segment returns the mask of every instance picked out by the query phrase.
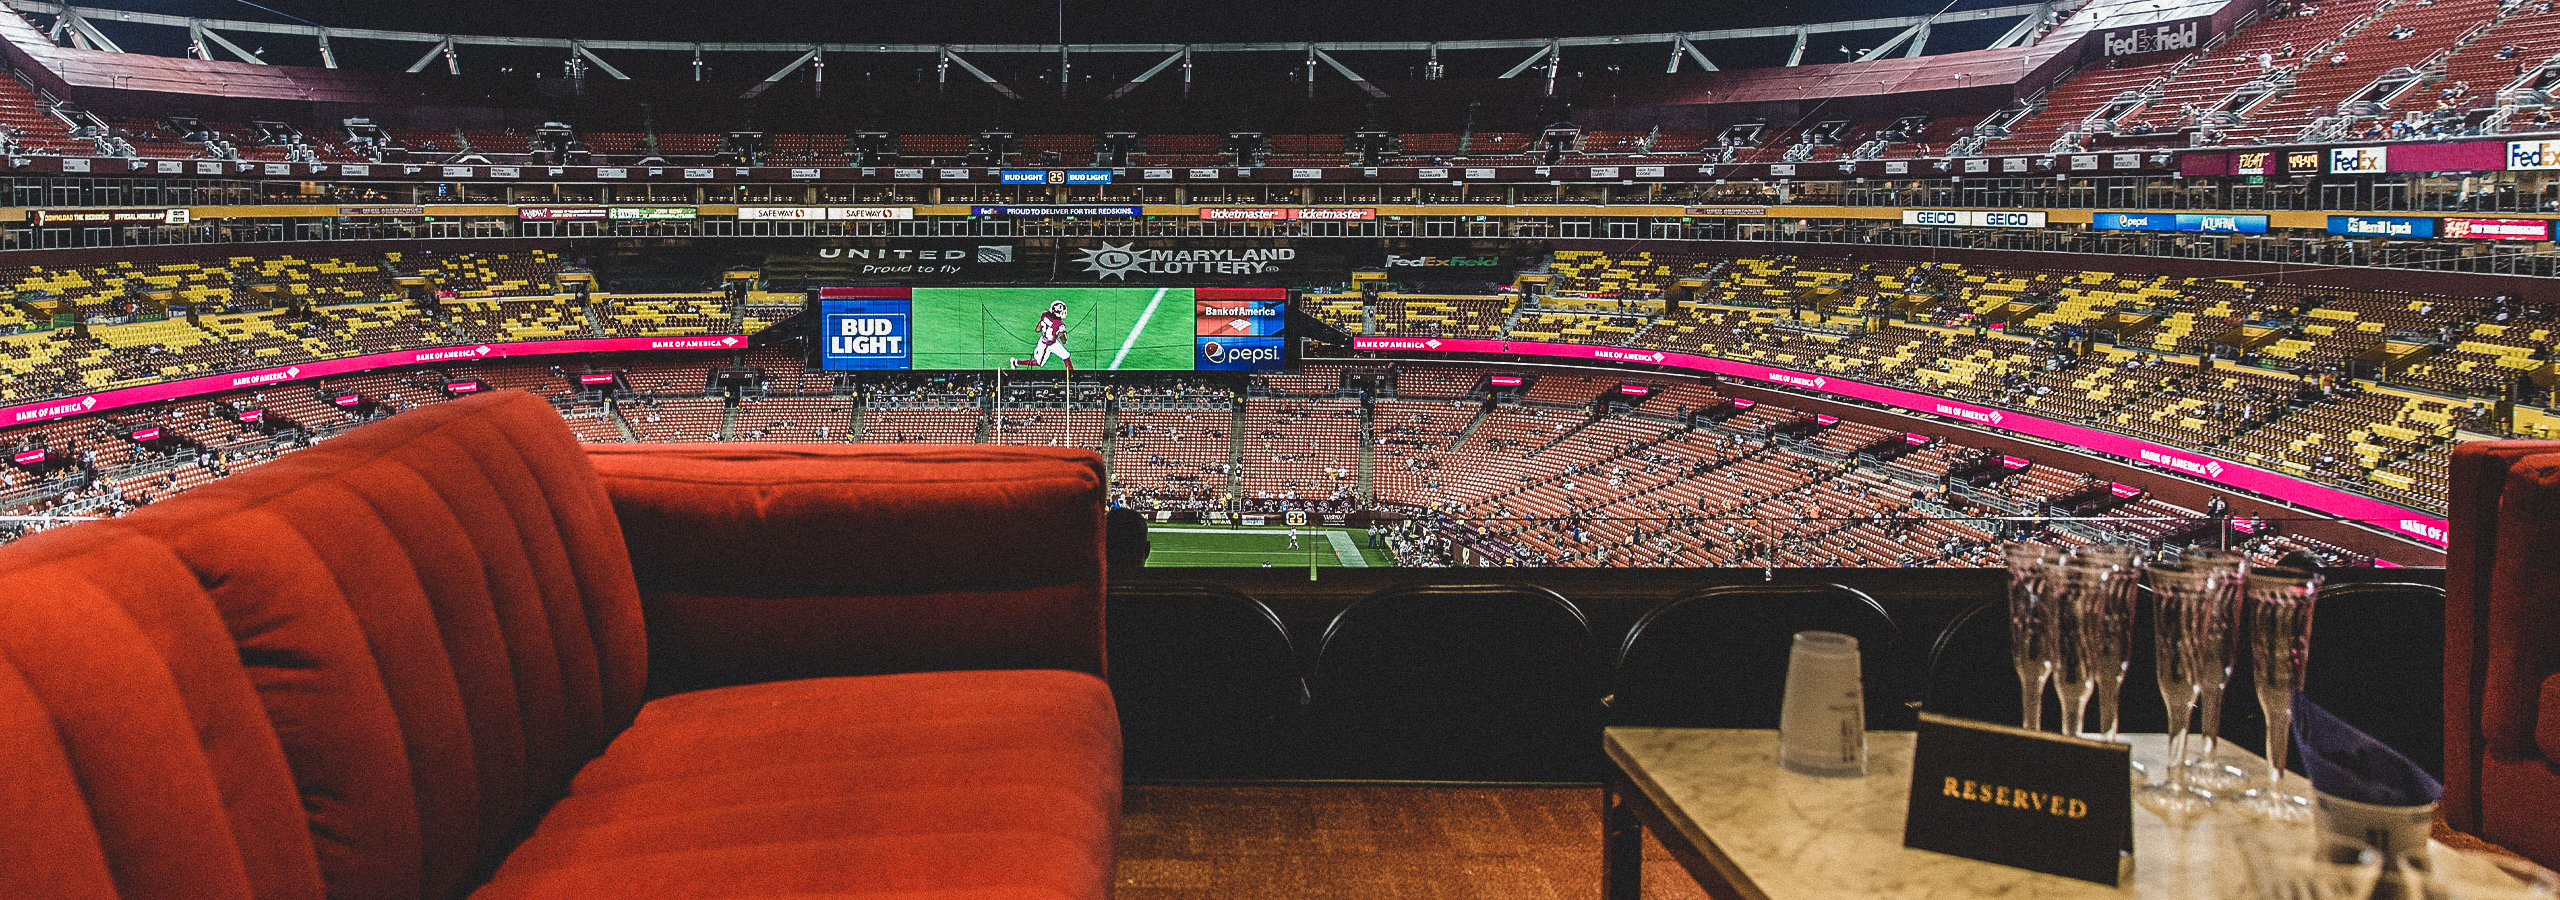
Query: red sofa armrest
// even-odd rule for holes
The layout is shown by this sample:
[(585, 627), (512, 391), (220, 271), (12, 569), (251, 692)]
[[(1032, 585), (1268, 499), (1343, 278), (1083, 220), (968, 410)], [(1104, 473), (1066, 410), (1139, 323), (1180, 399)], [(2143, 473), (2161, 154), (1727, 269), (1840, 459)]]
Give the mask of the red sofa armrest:
[[(2537, 520), (2549, 513), (2513, 493), (2512, 475), (2531, 458), (2560, 453), (2560, 441), (2475, 441), (2456, 444), (2450, 459), (2448, 509), (2450, 524), (2445, 579), (2447, 596), (2444, 664), (2445, 794), (2439, 808), (2451, 827), (2472, 833), (2484, 833), (2483, 766), (2496, 749), (2486, 725), (2497, 716), (2490, 714), (2493, 597), (2499, 585), (2501, 564), (2511, 569), (2531, 561), (2521, 549), (2537, 531)], [(2509, 592), (2538, 590), (2545, 582), (2506, 584)]]
[(969, 445), (875, 446), (843, 445), (660, 444), (589, 447), (624, 531), (647, 618), (653, 691), (663, 692), (785, 678), (951, 669), (1044, 668), (1103, 673), (1103, 478), (1099, 456), (1087, 451)]

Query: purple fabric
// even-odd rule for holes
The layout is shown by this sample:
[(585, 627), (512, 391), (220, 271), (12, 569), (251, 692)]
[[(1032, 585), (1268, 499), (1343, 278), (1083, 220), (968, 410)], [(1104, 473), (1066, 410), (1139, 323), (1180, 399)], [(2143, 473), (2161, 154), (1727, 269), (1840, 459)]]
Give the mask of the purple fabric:
[(2295, 695), (2292, 739), (2304, 770), (2318, 792), (2351, 801), (2384, 806), (2416, 806), (2436, 803), (2444, 791), (2441, 783), (2402, 754), (2333, 715), (2303, 695)]

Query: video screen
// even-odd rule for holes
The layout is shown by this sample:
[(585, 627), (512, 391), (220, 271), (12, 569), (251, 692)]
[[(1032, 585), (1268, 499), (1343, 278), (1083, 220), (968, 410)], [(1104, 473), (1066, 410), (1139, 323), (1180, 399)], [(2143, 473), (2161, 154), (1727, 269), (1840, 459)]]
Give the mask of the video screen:
[(945, 370), (1118, 371), (1257, 371), (1283, 368), (1286, 296), (1280, 289), (1149, 287), (881, 287), (819, 289), (816, 300), (820, 330), (819, 367), (827, 371)]

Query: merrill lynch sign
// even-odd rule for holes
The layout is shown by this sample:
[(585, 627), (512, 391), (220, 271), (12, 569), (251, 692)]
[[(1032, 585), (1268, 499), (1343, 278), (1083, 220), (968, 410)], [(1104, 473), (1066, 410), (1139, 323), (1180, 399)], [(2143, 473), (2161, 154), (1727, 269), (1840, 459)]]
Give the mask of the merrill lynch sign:
[(2179, 22), (2123, 28), (2103, 32), (2100, 37), (2100, 55), (2107, 57), (2121, 57), (2177, 50), (2190, 50), (2202, 45), (2204, 19), (2191, 19)]

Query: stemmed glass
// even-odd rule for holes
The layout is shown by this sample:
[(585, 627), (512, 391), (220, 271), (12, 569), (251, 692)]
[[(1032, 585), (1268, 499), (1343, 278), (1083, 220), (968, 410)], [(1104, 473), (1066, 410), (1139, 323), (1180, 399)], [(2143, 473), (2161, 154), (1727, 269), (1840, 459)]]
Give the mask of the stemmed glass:
[(2243, 623), (2250, 647), (2255, 690), (2266, 722), (2266, 777), (2263, 783), (2240, 794), (2244, 810), (2255, 816), (2274, 821), (2310, 821), (2312, 814), (2309, 799), (2281, 790), (2289, 746), (2294, 696), (2302, 689), (2320, 576), (2300, 569), (2270, 568), (2252, 572), (2247, 580)]
[(2102, 656), (2096, 668), (2095, 698), (2098, 717), (2098, 730), (2106, 741), (2115, 742), (2119, 733), (2121, 688), (2129, 670), (2138, 581), (2141, 573), (2137, 564), (2141, 551), (2130, 545), (2100, 544), (2081, 547), (2073, 555), (2073, 560), (2109, 567), (2116, 574), (2104, 582), (2103, 613), (2108, 619), (2107, 640), (2096, 646)]
[(2054, 627), (2054, 686), (2061, 702), (2064, 734), (2083, 734), (2087, 709), (2102, 677), (2102, 669), (2122, 669), (2121, 657), (2116, 655), (2119, 631), (2130, 624), (2117, 614), (2116, 596), (2129, 582), (2129, 573), (2111, 565), (2076, 558), (2046, 566), (2042, 582), (2044, 592), (2051, 597)]
[(2223, 701), (2239, 652), (2242, 634), (2238, 620), (2250, 563), (2244, 554), (2222, 550), (2190, 550), (2183, 557), (2188, 564), (2218, 571), (2222, 575), (2218, 587), (2223, 611), (2216, 620), (2223, 624), (2213, 639), (2200, 644), (2204, 651), (2199, 663), (2199, 737), (2200, 752), (2195, 760), (2180, 759), (2190, 770), (2187, 776), (2192, 784), (2217, 792), (2238, 790), (2250, 783), (2248, 773), (2221, 761), (2219, 751)]
[(2135, 790), (2136, 801), (2176, 826), (2204, 811), (2214, 799), (2210, 791), (2188, 784), (2188, 767), (2180, 764), (2205, 674), (2200, 667), (2210, 655), (2207, 646), (2220, 642), (2230, 626), (2228, 605), (2223, 602), (2224, 570), (2181, 562), (2155, 563), (2144, 574), (2153, 594), (2157, 683), (2167, 712), (2169, 752), (2164, 781), (2144, 784)]
[(2022, 728), (2041, 731), (2041, 712), (2045, 687), (2055, 668), (2052, 605), (2040, 584), (2046, 566), (2063, 559), (2061, 552), (2048, 544), (2013, 542), (2004, 547), (2004, 556), (2009, 573), (2008, 608), (2013, 661), (2020, 683), (2023, 710)]

